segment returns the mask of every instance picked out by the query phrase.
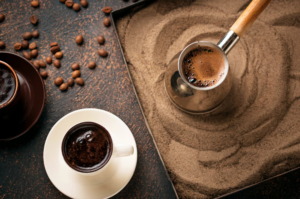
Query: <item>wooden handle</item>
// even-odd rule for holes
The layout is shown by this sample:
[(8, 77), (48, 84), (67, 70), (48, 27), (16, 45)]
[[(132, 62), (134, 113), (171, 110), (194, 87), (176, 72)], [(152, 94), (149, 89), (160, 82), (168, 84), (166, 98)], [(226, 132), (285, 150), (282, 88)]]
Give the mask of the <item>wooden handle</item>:
[(233, 31), (241, 38), (244, 34), (250, 27), (259, 16), (269, 4), (272, 1), (270, 0), (253, 0), (242, 14), (232, 26), (232, 27), (229, 29)]

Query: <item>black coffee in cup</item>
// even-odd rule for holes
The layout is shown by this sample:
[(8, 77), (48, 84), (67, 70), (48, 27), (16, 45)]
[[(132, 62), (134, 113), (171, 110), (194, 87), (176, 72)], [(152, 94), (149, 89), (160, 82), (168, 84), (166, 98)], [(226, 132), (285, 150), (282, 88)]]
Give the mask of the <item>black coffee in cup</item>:
[(6, 103), (11, 99), (14, 94), (16, 87), (16, 80), (15, 80), (13, 72), (5, 65), (1, 63), (0, 64), (0, 107)]
[(96, 171), (105, 166), (105, 165), (109, 160), (112, 154), (113, 145), (110, 135), (106, 129), (100, 125), (92, 122), (85, 122), (76, 125), (69, 130), (65, 136), (63, 141), (62, 148), (63, 155), (65, 160), (70, 167), (80, 172), (88, 173)]

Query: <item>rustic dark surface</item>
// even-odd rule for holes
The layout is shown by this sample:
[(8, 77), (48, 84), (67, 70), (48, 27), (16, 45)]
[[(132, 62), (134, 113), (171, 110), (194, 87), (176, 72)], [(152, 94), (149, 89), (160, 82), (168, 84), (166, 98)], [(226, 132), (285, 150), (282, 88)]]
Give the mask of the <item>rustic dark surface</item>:
[[(106, 28), (103, 24), (104, 15), (100, 8), (111, 6), (114, 10), (132, 4), (132, 1), (112, 0), (88, 0), (89, 6), (76, 12), (62, 4), (57, 0), (39, 0), (40, 5), (37, 9), (30, 6), (31, 0), (0, 0), (0, 12), (6, 15), (5, 21), (0, 24), (0, 39), (6, 43), (5, 51), (12, 52), (22, 55), (23, 51), (16, 52), (12, 46), (17, 42), (21, 42), (23, 33), (38, 30), (41, 36), (37, 39), (33, 38), (29, 43), (36, 42), (38, 46), (39, 55), (36, 59), (44, 59), (51, 54), (49, 47), (50, 42), (57, 41), (65, 55), (61, 60), (61, 68), (57, 69), (51, 64), (41, 71), (47, 70), (49, 77), (45, 80), (46, 94), (46, 103), (41, 117), (35, 126), (23, 136), (13, 141), (0, 143), (0, 198), (67, 198), (54, 187), (46, 174), (43, 163), (43, 149), (46, 138), (53, 125), (62, 117), (72, 111), (83, 108), (99, 108), (109, 111), (118, 116), (129, 126), (137, 142), (138, 152), (138, 162), (135, 174), (127, 186), (114, 198), (175, 198), (175, 193), (165, 171), (154, 144), (146, 126), (125, 67), (113, 27)], [(66, 80), (72, 76), (71, 64), (76, 62), (80, 63), (82, 76), (85, 82), (85, 86), (81, 87), (77, 85), (65, 92), (60, 91), (53, 82), (56, 77), (61, 76)], [(96, 53), (99, 48), (105, 48), (109, 54), (107, 58), (102, 58)], [(104, 35), (106, 42), (104, 46), (100, 46), (95, 39), (99, 35)], [(84, 36), (84, 43), (80, 46), (76, 44), (75, 37), (80, 34)], [(39, 21), (36, 26), (30, 23), (30, 17), (33, 13), (37, 16)], [(88, 61), (96, 61), (97, 66), (93, 71), (87, 67)]]

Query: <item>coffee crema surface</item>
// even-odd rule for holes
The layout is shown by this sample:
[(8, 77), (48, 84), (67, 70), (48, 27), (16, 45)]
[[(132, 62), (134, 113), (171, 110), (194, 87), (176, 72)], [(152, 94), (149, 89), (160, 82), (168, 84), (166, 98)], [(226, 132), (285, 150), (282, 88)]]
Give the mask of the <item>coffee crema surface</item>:
[(183, 67), (184, 76), (189, 83), (195, 86), (200, 87), (209, 87), (215, 85), (223, 77), (225, 69), (225, 65), (224, 60), (221, 54), (216, 50), (212, 48), (203, 46), (195, 49), (189, 52), (184, 58), (182, 67)]
[(14, 77), (11, 70), (6, 66), (0, 63), (0, 106), (4, 104), (10, 100), (14, 93), (16, 84)]

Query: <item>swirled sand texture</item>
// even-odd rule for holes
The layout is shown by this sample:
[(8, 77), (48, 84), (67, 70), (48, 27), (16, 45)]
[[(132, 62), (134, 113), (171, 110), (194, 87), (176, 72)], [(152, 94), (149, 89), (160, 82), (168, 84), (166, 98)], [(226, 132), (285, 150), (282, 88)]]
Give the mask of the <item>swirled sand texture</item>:
[(164, 74), (171, 59), (186, 46), (193, 41), (205, 40), (217, 43), (223, 36), (246, 7), (250, 1), (246, 0), (206, 0), (192, 1), (170, 0), (161, 0), (122, 19), (117, 23), (120, 36), (130, 71), (148, 122), (163, 159), (174, 183), (180, 197), (185, 198), (211, 198), (224, 194), (270, 177), (296, 167), (300, 165), (300, 81), (300, 23), (300, 1), (296, 0), (284, 1), (274, 0), (229, 54), (230, 69), (233, 77), (233, 87), (222, 108), (218, 112), (202, 116), (195, 116), (187, 114), (179, 110), (169, 101), (164, 88)]

